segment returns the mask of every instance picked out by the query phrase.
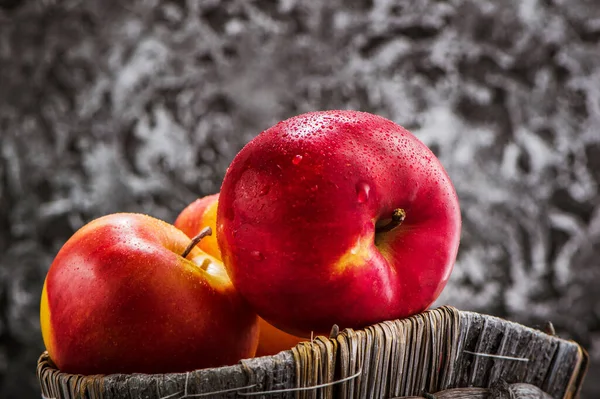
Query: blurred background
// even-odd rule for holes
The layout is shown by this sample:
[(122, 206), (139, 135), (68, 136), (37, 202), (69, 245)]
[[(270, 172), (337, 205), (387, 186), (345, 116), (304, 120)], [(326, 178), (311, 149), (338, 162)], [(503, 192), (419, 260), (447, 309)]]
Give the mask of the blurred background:
[(199, 196), (217, 192), (229, 162), (246, 142), (278, 121), (304, 111), (327, 109), (357, 109), (383, 115), (410, 129), (438, 155), (456, 186), (463, 214), (463, 235), (457, 266), (439, 303), (492, 314), (538, 328), (551, 320), (560, 336), (577, 340), (587, 348), (593, 360), (583, 397), (600, 397), (600, 31), (600, 4), (593, 0), (421, 0), (417, 2), (396, 0), (187, 0), (0, 0), (0, 398), (40, 397), (34, 372), (36, 361), (43, 348), (38, 318), (40, 293), (47, 269), (62, 244), (83, 224), (99, 216), (118, 211), (144, 212), (171, 222), (184, 207)]

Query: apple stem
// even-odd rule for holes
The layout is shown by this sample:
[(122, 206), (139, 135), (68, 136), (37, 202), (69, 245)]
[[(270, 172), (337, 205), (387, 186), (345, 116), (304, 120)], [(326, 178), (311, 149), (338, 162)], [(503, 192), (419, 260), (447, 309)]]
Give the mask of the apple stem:
[(191, 241), (185, 249), (181, 256), (185, 258), (187, 257), (192, 250), (204, 237), (212, 235), (212, 231), (211, 227), (206, 227), (198, 233)]
[(394, 209), (392, 216), (391, 221), (385, 225), (376, 228), (376, 233), (388, 232), (394, 229), (400, 225), (404, 221), (406, 216), (406, 212), (400, 208), (396, 208), (398, 209)]

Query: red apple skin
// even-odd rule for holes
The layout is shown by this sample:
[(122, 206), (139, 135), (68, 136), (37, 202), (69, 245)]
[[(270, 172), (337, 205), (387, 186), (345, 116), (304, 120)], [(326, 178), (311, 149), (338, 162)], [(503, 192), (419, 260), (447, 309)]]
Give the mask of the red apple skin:
[[(235, 364), (241, 359), (254, 356), (258, 339), (258, 321), (256, 315), (234, 289), (221, 263), (195, 247), (186, 259), (181, 256), (190, 240), (185, 234), (171, 225), (148, 216), (137, 214), (115, 214), (100, 218), (84, 226), (69, 239), (58, 253), (49, 270), (43, 289), (41, 305), (41, 323), (44, 342), (51, 358), (62, 372), (85, 374), (182, 372), (201, 368)], [(211, 263), (205, 271), (199, 266), (206, 258)]]
[[(367, 113), (352, 111), (326, 111), (303, 114), (281, 122), (258, 135), (239, 152), (228, 169), (222, 185), (217, 214), (217, 237), (227, 271), (237, 289), (266, 320), (277, 327), (295, 335), (308, 336), (311, 331), (326, 335), (334, 323), (342, 327), (359, 328), (382, 320), (406, 317), (427, 309), (440, 294), (448, 279), (456, 258), (460, 238), (461, 218), (457, 196), (449, 177), (434, 154), (411, 133), (387, 119)], [(398, 207), (406, 212), (404, 223), (389, 232), (376, 232), (376, 224), (385, 223)]]
[[(216, 219), (219, 193), (203, 197), (196, 200), (183, 209), (176, 219), (174, 225), (186, 234), (188, 237), (193, 238), (198, 234), (206, 227), (211, 227), (214, 232), (216, 232)], [(289, 334), (271, 325), (263, 319), (259, 317), (259, 327), (260, 333), (256, 356), (267, 356), (276, 354), (284, 350), (288, 350), (300, 342), (305, 341), (306, 339)], [(198, 245), (203, 251), (221, 261), (221, 255), (216, 238), (216, 233), (203, 239)]]

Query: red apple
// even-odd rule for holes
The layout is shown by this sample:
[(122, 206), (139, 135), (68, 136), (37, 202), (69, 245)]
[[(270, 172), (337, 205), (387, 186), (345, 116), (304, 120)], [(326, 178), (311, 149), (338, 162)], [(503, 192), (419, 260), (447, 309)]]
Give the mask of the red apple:
[[(216, 229), (216, 221), (219, 193), (197, 199), (185, 208), (178, 216), (174, 224), (178, 228), (191, 237), (195, 237), (204, 227), (210, 227), (214, 232)], [(259, 318), (260, 335), (256, 356), (263, 356), (272, 355), (291, 348), (301, 341), (305, 341), (306, 339), (289, 334), (271, 325), (261, 318)], [(221, 261), (221, 255), (215, 234), (202, 240), (198, 245), (202, 250)]]
[(446, 284), (456, 258), (460, 236), (461, 220), (458, 199), (450, 179), (435, 155), (411, 133), (389, 120), (369, 113), (350, 111), (327, 111), (303, 114), (281, 122), (258, 135), (236, 155), (226, 174), (222, 185), (217, 215), (217, 237), (225, 266), (236, 288), (267, 321), (288, 332), (305, 336), (312, 332), (326, 334), (334, 323), (342, 327), (357, 328), (387, 319), (403, 318), (424, 310), (432, 304)]
[[(200, 231), (206, 227), (211, 227), (213, 231), (216, 231), (216, 218), (219, 193), (199, 198), (190, 204), (179, 214), (174, 223), (175, 226), (185, 233), (189, 237), (195, 237)], [(201, 250), (214, 257), (220, 260), (221, 255), (216, 237), (216, 233), (202, 239), (198, 245)]]
[(189, 238), (174, 226), (148, 216), (137, 214), (114, 214), (97, 219), (77, 231), (59, 251), (48, 272), (43, 290), (41, 304), (41, 322), (43, 339), (50, 356), (61, 371), (84, 374), (185, 372), (193, 369), (234, 364), (241, 359), (254, 356), (258, 339), (258, 321), (256, 315), (234, 289), (221, 262), (194, 247), (186, 258), (182, 256), (190, 242)]

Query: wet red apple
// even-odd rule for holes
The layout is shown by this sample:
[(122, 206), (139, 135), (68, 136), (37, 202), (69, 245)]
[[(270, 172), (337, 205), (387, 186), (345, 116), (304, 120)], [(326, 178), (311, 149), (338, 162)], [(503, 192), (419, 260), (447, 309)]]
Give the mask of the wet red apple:
[[(194, 237), (200, 233), (204, 228), (209, 227), (214, 231), (216, 230), (216, 221), (219, 193), (197, 199), (182, 210), (175, 221), (174, 225), (185, 233), (190, 237)], [(273, 355), (281, 351), (290, 349), (298, 343), (307, 339), (289, 334), (271, 325), (263, 319), (259, 317), (259, 327), (260, 333), (256, 356), (262, 356)], [(221, 255), (216, 238), (216, 233), (201, 240), (198, 246), (208, 254), (221, 261)]]
[(281, 122), (258, 135), (239, 152), (228, 169), (222, 185), (217, 214), (217, 237), (225, 266), (236, 288), (268, 322), (290, 333), (306, 336), (311, 332), (327, 334), (332, 325), (357, 328), (387, 319), (403, 318), (422, 311), (429, 307), (439, 295), (447, 282), (456, 258), (460, 237), (461, 219), (458, 200), (453, 184), (436, 156), (410, 132), (383, 117), (357, 111), (327, 111), (303, 114)]
[(230, 365), (242, 359), (254, 356), (258, 340), (258, 318), (235, 290), (221, 262), (193, 246), (187, 255), (190, 240), (183, 232), (171, 225), (148, 216), (137, 214), (115, 214), (100, 218), (84, 226), (67, 241), (55, 258), (46, 277), (41, 300), (41, 323), (43, 339), (50, 356), (59, 369), (65, 372), (83, 374), (184, 372), (200, 368)]

